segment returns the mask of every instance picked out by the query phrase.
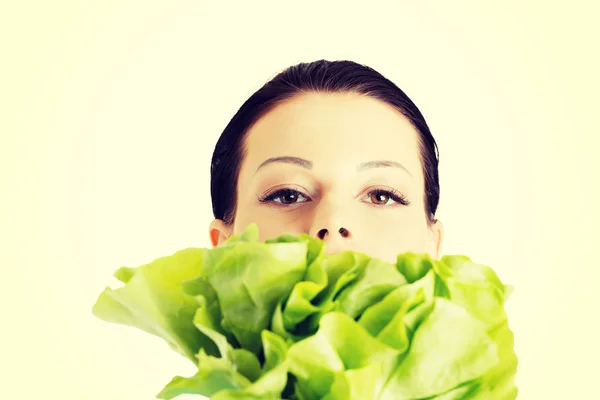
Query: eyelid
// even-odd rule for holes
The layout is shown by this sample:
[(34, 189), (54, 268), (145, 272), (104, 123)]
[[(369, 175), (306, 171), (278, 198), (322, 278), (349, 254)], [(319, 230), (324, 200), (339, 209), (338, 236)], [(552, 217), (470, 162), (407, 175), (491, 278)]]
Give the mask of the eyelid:
[[(376, 192), (380, 192), (387, 193), (390, 197), (395, 203), (396, 205), (403, 206), (407, 206), (411, 204), (407, 197), (401, 192), (399, 190), (388, 187), (373, 186), (375, 187), (370, 187), (362, 191), (358, 197), (363, 198), (369, 194)], [(394, 205), (379, 205), (373, 204), (377, 207), (390, 207)], [(367, 202), (368, 204), (372, 204), (372, 203)]]
[(290, 191), (296, 192), (303, 196), (303, 197), (307, 198), (307, 201), (311, 201), (315, 196), (313, 193), (303, 188), (301, 189), (295, 185), (280, 185), (270, 189), (263, 194), (257, 197), (260, 202), (266, 202), (268, 198), (281, 192)]

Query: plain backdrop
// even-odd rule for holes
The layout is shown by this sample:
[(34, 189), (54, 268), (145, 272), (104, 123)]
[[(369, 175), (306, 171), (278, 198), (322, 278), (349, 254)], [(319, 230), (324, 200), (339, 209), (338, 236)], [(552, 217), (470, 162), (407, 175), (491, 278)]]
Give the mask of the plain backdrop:
[(406, 92), (423, 112), (440, 147), (441, 200), (438, 217), (446, 224), (444, 254), (467, 254), (474, 260), (491, 266), (516, 289), (507, 306), (520, 360), (518, 380), (522, 399), (561, 399), (592, 398), (597, 394), (598, 324), (598, 202), (597, 117), (599, 80), (597, 8), (592, 1), (371, 1), (102, 1), (7, 2), (0, 7), (0, 52), (1, 295), (0, 361), (3, 399), (151, 400), (174, 375), (191, 375), (195, 368), (158, 339), (136, 330), (102, 322), (91, 315), (91, 307), (105, 286), (118, 286), (111, 274), (120, 266), (136, 266), (187, 247), (207, 247), (210, 220), (209, 165), (215, 141), (244, 100), (279, 71), (295, 63), (322, 59), (350, 59), (376, 68)]

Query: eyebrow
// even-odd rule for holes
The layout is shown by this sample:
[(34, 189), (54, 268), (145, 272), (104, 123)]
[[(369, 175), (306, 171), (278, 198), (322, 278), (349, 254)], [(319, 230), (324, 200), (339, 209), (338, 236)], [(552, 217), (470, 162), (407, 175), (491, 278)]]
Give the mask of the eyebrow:
[(257, 172), (262, 168), (270, 164), (277, 163), (284, 163), (297, 165), (306, 169), (312, 169), (313, 163), (307, 160), (297, 157), (284, 156), (280, 157), (276, 157), (270, 158), (260, 164), (256, 171)]
[(412, 177), (412, 174), (401, 164), (395, 161), (377, 160), (378, 161), (373, 161), (361, 163), (357, 168), (358, 172), (376, 168), (387, 168), (389, 167), (403, 169), (406, 173)]
[[(277, 163), (284, 163), (296, 165), (309, 170), (313, 168), (313, 162), (297, 157), (283, 156), (281, 157), (277, 157), (269, 158), (259, 165), (255, 173), (259, 171), (262, 168), (270, 164)], [(395, 161), (379, 160), (361, 163), (357, 168), (357, 172), (359, 172), (377, 168), (398, 168), (403, 170), (412, 177), (412, 174), (401, 164)]]

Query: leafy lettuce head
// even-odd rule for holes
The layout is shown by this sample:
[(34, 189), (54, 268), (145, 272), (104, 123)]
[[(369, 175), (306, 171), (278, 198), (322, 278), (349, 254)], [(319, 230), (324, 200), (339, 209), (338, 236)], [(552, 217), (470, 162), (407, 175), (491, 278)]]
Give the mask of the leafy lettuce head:
[(250, 225), (243, 234), (230, 238), (223, 246), (212, 249), (189, 248), (136, 268), (120, 268), (114, 275), (125, 285), (117, 289), (106, 288), (100, 295), (92, 312), (104, 321), (133, 326), (163, 339), (174, 350), (195, 364), (199, 371), (192, 377), (175, 376), (157, 396), (161, 399), (171, 399), (183, 394), (199, 394), (213, 399), (392, 400), (515, 399), (518, 391), (514, 383), (517, 365), (512, 334), (503, 305), (512, 289), (503, 284), (491, 268), (473, 262), (466, 256), (447, 256), (435, 261), (424, 255), (411, 253), (399, 254), (395, 265), (352, 251), (326, 255), (323, 242), (305, 235), (285, 235), (260, 243), (256, 225)]

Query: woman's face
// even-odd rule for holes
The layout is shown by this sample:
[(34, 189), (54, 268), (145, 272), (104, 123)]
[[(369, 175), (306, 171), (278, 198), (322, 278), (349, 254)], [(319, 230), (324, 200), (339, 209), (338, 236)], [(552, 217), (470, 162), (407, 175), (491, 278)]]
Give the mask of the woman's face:
[(310, 93), (297, 96), (279, 105), (259, 120), (248, 133), (246, 144), (246, 155), (241, 165), (238, 182), (237, 209), (233, 225), (228, 227), (218, 220), (211, 223), (210, 232), (213, 245), (217, 246), (233, 234), (239, 234), (251, 223), (257, 223), (262, 241), (285, 233), (298, 234), (304, 233), (323, 239), (329, 252), (352, 250), (395, 263), (397, 254), (405, 252), (427, 253), (438, 259), (442, 236), (441, 224), (428, 227), (424, 201), (424, 178), (421, 166), (417, 132), (403, 115), (387, 104), (378, 100), (352, 93)]

